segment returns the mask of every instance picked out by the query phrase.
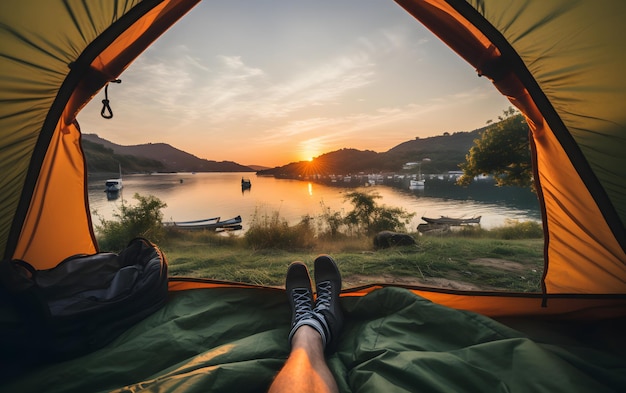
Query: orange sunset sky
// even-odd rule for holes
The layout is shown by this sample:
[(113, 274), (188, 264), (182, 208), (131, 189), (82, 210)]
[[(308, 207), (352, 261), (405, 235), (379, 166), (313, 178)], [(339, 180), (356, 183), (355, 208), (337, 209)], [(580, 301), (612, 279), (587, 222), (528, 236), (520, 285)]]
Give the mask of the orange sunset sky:
[(114, 117), (110, 121), (100, 118), (102, 91), (77, 116), (83, 133), (93, 133), (121, 145), (163, 142), (202, 158), (233, 161), (246, 165), (277, 166), (308, 159), (343, 147), (385, 151), (408, 139), (476, 129), (497, 118), (510, 104), (492, 85), (394, 2), (390, 0), (225, 0), (202, 2), (161, 37), (120, 76), (122, 84), (112, 84), (108, 90)]

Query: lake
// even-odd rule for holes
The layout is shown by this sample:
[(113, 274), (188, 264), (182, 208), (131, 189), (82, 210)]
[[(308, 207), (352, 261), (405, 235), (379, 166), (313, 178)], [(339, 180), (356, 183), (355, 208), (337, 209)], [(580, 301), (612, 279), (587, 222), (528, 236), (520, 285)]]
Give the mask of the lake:
[[(316, 217), (322, 213), (322, 204), (333, 211), (350, 212), (353, 206), (343, 199), (347, 193), (356, 190), (377, 192), (382, 198), (376, 200), (378, 204), (402, 208), (416, 214), (408, 229), (414, 232), (422, 216), (433, 217), (446, 216), (467, 218), (481, 215), (481, 227), (488, 229), (504, 225), (507, 220), (541, 221), (539, 206), (536, 196), (529, 190), (507, 187), (495, 187), (490, 183), (476, 182), (467, 188), (458, 187), (445, 180), (426, 180), (425, 189), (411, 190), (403, 183), (377, 184), (367, 187), (339, 182), (332, 185), (306, 181), (257, 176), (252, 173), (169, 173), (165, 174), (152, 174), (124, 175), (123, 188), (119, 198), (109, 201), (103, 187), (105, 179), (96, 177), (90, 178), (88, 185), (90, 208), (106, 219), (112, 218), (122, 202), (134, 204), (133, 194), (138, 193), (143, 196), (154, 195), (168, 205), (163, 211), (165, 221), (183, 221), (219, 217), (226, 219), (240, 215), (243, 220), (243, 230), (237, 233), (244, 233), (255, 213), (270, 215), (276, 211), (291, 224), (295, 224), (305, 215)], [(241, 177), (250, 178), (252, 187), (242, 192)], [(93, 216), (94, 225), (99, 223), (98, 217)]]

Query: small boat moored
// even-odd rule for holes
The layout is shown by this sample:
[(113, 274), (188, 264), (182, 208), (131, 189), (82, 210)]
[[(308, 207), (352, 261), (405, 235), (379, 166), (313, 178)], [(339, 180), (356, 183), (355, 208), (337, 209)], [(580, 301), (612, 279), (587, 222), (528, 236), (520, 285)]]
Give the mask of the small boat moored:
[(410, 182), (409, 189), (413, 190), (418, 189), (423, 189), (425, 186), (425, 181), (423, 180), (410, 180)]
[(439, 217), (441, 218), (436, 218), (422, 217), (422, 220), (426, 221), (429, 224), (442, 224), (454, 226), (458, 225), (473, 224), (480, 224), (481, 216), (474, 217), (470, 218), (455, 218), (444, 216)]
[(189, 221), (182, 221), (164, 222), (164, 225), (170, 227), (174, 227), (178, 229), (191, 230), (202, 230), (225, 231), (238, 230), (242, 229), (242, 219), (239, 215), (230, 219), (223, 220), (219, 217)]
[(110, 179), (106, 180), (105, 185), (105, 189), (104, 191), (108, 193), (113, 192), (119, 192), (123, 187), (122, 180), (123, 179), (120, 178), (116, 179)]
[(120, 191), (123, 187), (122, 180), (122, 176), (121, 165), (122, 164), (118, 165), (119, 169), (119, 176), (118, 178), (108, 179), (105, 181), (105, 190), (104, 190), (107, 194), (112, 193), (116, 193)]

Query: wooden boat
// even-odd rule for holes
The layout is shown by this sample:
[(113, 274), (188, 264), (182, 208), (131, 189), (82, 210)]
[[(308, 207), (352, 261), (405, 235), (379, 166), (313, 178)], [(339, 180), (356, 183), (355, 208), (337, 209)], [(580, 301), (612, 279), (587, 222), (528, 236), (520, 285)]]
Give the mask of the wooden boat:
[(436, 224), (424, 223), (420, 223), (417, 227), (418, 232), (423, 233), (438, 234), (442, 234), (448, 232), (450, 229), (450, 225), (446, 224)]
[(430, 224), (442, 224), (455, 226), (458, 225), (472, 224), (476, 224), (480, 223), (481, 216), (474, 217), (470, 218), (455, 218), (444, 216), (439, 217), (441, 218), (436, 218), (422, 217), (422, 221), (423, 220)]
[(242, 178), (241, 183), (242, 190), (243, 189), (247, 189), (251, 188), (251, 181), (248, 179), (246, 179)]
[(216, 232), (220, 232), (231, 231), (240, 230), (243, 228), (242, 225), (238, 224), (234, 224), (236, 225), (231, 225), (215, 229)]
[(241, 216), (237, 216), (226, 220), (222, 220), (218, 217), (189, 221), (177, 221), (164, 223), (164, 225), (176, 227), (177, 229), (194, 230), (214, 230), (218, 231), (229, 230), (237, 230), (242, 229), (241, 223), (242, 221)]

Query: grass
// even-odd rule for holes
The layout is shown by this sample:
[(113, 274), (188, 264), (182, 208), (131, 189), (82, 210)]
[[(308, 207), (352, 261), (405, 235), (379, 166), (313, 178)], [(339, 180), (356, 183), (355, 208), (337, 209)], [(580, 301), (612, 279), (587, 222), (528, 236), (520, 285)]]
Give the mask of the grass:
[(543, 269), (543, 240), (539, 238), (510, 240), (502, 239), (497, 230), (488, 237), (488, 231), (481, 231), (479, 235), (458, 233), (446, 236), (420, 236), (415, 246), (398, 247), (374, 251), (371, 239), (366, 237), (343, 237), (338, 240), (326, 239), (316, 239), (301, 250), (267, 249), (256, 249), (250, 246), (243, 237), (217, 235), (211, 232), (180, 232), (172, 231), (166, 236), (167, 240), (159, 245), (166, 255), (171, 276), (197, 277), (249, 283), (266, 286), (283, 287), (286, 270), (290, 262), (297, 260), (303, 261), (312, 269), (313, 261), (318, 254), (329, 254), (335, 258), (342, 273), (345, 288), (371, 283), (395, 283), (434, 286), (461, 289), (475, 289), (535, 292), (540, 291), (540, 282)]
[(345, 288), (372, 283), (387, 283), (441, 287), (454, 289), (538, 292), (543, 269), (543, 232), (540, 224), (532, 222), (509, 222), (505, 226), (487, 231), (477, 226), (455, 227), (450, 230), (428, 235), (410, 234), (417, 240), (415, 245), (374, 250), (373, 235), (383, 228), (402, 231), (404, 219), (409, 217), (400, 209), (377, 207), (374, 200), (377, 195), (355, 193), (353, 200), (356, 209), (343, 218), (338, 212), (325, 211), (320, 221), (305, 215), (297, 225), (291, 225), (276, 212), (272, 214), (256, 214), (243, 237), (206, 231), (190, 232), (162, 225), (160, 208), (167, 206), (155, 197), (134, 195), (140, 204), (133, 206), (124, 206), (116, 220), (101, 220), (99, 245), (121, 249), (134, 236), (144, 236), (158, 243), (168, 259), (170, 275), (203, 278), (248, 283), (265, 286), (283, 287), (286, 270), (292, 261), (303, 261), (311, 267), (316, 255), (328, 254), (334, 257), (340, 268)]

